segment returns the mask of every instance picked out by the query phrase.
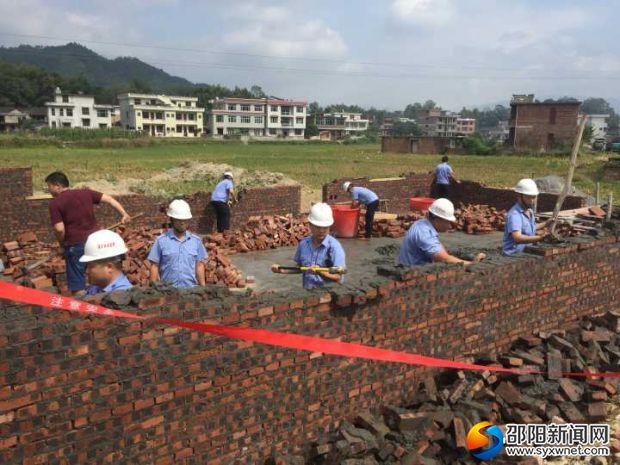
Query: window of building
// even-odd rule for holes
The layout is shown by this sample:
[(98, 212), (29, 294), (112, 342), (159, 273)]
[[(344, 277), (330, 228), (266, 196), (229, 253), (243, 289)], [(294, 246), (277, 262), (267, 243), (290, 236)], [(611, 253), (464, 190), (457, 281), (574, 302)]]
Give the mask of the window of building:
[(107, 110), (97, 110), (97, 116), (101, 118), (106, 118), (108, 115)]
[(283, 107), (285, 106), (281, 107), (281, 114), (284, 115), (289, 115), (293, 112), (292, 111), (291, 107)]
[(82, 126), (85, 127), (90, 127), (90, 119), (86, 118), (84, 119), (82, 119)]
[(278, 117), (276, 116), (272, 116), (270, 119), (271, 123), (278, 123)]
[(276, 129), (272, 128), (270, 129), (269, 130), (269, 134), (272, 135), (276, 135)]
[(69, 128), (71, 128), (71, 123), (69, 122), (63, 122), (62, 125), (62, 127)]
[(157, 112), (156, 115), (156, 119), (163, 119), (163, 112)]
[(229, 111), (235, 111), (236, 109), (236, 104), (228, 104), (227, 106)]
[(260, 111), (262, 112), (263, 110), (263, 106), (261, 105), (254, 105), (254, 110), (256, 111)]
[(186, 107), (191, 107), (192, 102), (191, 101), (187, 101), (186, 103)]
[(241, 123), (251, 123), (251, 117), (249, 116), (241, 116)]
[(64, 116), (63, 109), (64, 108), (60, 108), (59, 110), (59, 114), (60, 116)]
[(247, 128), (240, 128), (239, 131), (240, 134), (243, 135), (249, 135), (249, 129)]
[(196, 119), (196, 115), (193, 113), (189, 113), (188, 115), (188, 119), (194, 121)]
[(51, 115), (54, 116), (55, 116), (55, 108), (51, 108)]
[(104, 129), (108, 128), (108, 125), (104, 123), (100, 123), (99, 126), (100, 129)]
[(150, 104), (153, 105), (157, 105), (157, 100), (155, 99), (151, 99)]
[(295, 129), (295, 134), (297, 135), (301, 135), (303, 134), (303, 130), (301, 129)]
[(216, 115), (216, 122), (220, 123), (224, 122), (224, 116), (222, 115)]
[(62, 102), (67, 103), (69, 102), (69, 96), (67, 95), (63, 95), (62, 98)]
[(241, 111), (250, 111), (250, 105), (244, 104), (243, 104), (239, 107), (241, 107)]
[(297, 117), (296, 120), (296, 124), (303, 124), (304, 122), (304, 118), (302, 117)]
[(228, 122), (231, 123), (236, 123), (237, 119), (236, 116), (229, 115), (228, 118)]
[(261, 116), (255, 116), (254, 118), (254, 122), (259, 124), (263, 124), (263, 117)]
[(278, 106), (276, 105), (272, 105), (271, 107), (271, 111), (273, 112), (277, 112), (278, 110)]
[(56, 122), (54, 121), (52, 121), (52, 128), (56, 128)]
[(71, 108), (67, 108), (66, 111), (66, 116), (72, 117), (73, 116), (73, 112)]
[(140, 105), (141, 103), (141, 99), (134, 99), (134, 104), (136, 105)]
[(257, 136), (263, 136), (264, 134), (264, 130), (262, 129), (254, 129), (254, 135)]
[(183, 130), (181, 125), (177, 125), (176, 127), (176, 131), (177, 133), (181, 133)]
[(552, 124), (556, 124), (556, 108), (552, 108), (550, 109), (549, 118), (549, 123)]
[(87, 107), (82, 107), (81, 109), (82, 115), (89, 115), (89, 108)]
[(298, 106), (297, 105), (296, 110), (299, 113), (303, 113), (304, 111), (304, 107), (302, 106)]

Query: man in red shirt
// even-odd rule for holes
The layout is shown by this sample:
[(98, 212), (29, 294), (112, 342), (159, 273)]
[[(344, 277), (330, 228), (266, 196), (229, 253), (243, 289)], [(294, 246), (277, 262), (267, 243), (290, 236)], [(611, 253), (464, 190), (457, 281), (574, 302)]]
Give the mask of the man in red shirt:
[(70, 291), (75, 295), (83, 294), (85, 287), (85, 264), (80, 262), (79, 258), (84, 254), (84, 245), (89, 235), (100, 229), (97, 225), (94, 213), (94, 205), (102, 202), (110, 204), (122, 217), (121, 221), (123, 224), (129, 222), (130, 218), (122, 205), (111, 196), (87, 189), (70, 189), (68, 177), (63, 173), (59, 171), (48, 174), (45, 180), (50, 194), (54, 197), (49, 205), (50, 219), (61, 250), (65, 257), (67, 278)]

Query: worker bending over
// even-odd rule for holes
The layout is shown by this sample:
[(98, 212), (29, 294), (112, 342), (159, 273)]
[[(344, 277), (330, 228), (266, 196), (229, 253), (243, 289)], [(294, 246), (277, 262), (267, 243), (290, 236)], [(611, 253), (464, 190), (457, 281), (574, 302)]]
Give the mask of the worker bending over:
[(352, 183), (347, 181), (343, 185), (344, 191), (350, 193), (353, 200), (352, 205), (354, 209), (361, 204), (365, 205), (366, 210), (365, 217), (365, 234), (364, 238), (368, 239), (372, 236), (372, 232), (375, 213), (379, 205), (379, 198), (376, 193), (369, 189), (362, 187), (352, 185)]
[[(471, 261), (461, 259), (448, 253), (439, 241), (438, 232), (447, 232), (450, 228), (450, 223), (456, 221), (453, 203), (444, 197), (434, 201), (430, 206), (427, 218), (416, 221), (408, 230), (402, 243), (398, 260), (399, 264), (410, 266), (422, 265), (434, 262), (453, 263), (459, 263), (470, 266)], [(485, 258), (485, 253), (479, 253), (473, 261), (477, 262)]]

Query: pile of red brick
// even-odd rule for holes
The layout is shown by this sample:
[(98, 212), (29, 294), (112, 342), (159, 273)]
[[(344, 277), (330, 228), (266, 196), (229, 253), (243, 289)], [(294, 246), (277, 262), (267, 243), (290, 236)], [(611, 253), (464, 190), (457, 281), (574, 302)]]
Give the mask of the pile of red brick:
[[(504, 373), (489, 370), (478, 372), (446, 371), (436, 376), (427, 376), (418, 382), (418, 391), (406, 408), (385, 405), (380, 413), (360, 412), (351, 423), (345, 421), (331, 438), (324, 438), (313, 444), (307, 456), (274, 456), (275, 463), (282, 465), (314, 465), (332, 463), (359, 465), (393, 463), (420, 465), (474, 465), (478, 462), (467, 449), (466, 435), (473, 425), (485, 420), (501, 426), (509, 423), (528, 424), (605, 423), (608, 418), (608, 401), (617, 394), (620, 383), (619, 378), (581, 377), (562, 377), (565, 372), (584, 372), (615, 371), (620, 361), (620, 314), (610, 312), (602, 316), (583, 320), (579, 328), (540, 333), (517, 340), (510, 351), (501, 356), (487, 356), (477, 362), (486, 366), (500, 366), (530, 371), (532, 374)], [(610, 447), (613, 455), (620, 453), (620, 432), (611, 430)], [(531, 465), (540, 463), (529, 457), (508, 462)], [(494, 463), (505, 464), (501, 456), (494, 459)]]
[(204, 238), (204, 242), (210, 250), (216, 248), (221, 252), (229, 254), (242, 253), (288, 246), (295, 246), (302, 239), (310, 233), (308, 223), (305, 217), (296, 217), (290, 215), (266, 216), (255, 216), (250, 218), (246, 225), (236, 230), (232, 230), (222, 233), (207, 234)]
[[(26, 232), (19, 235), (16, 240), (4, 243), (0, 253), (0, 258), (5, 265), (4, 275), (16, 278), (22, 275), (22, 268), (29, 266), (38, 261), (46, 258), (56, 250), (55, 245), (39, 242), (36, 235), (31, 232)], [(64, 261), (61, 256), (56, 256), (30, 272), (28, 276), (33, 286), (40, 289), (53, 286), (53, 278), (56, 273), (64, 273), (65, 269)]]
[(503, 231), (505, 224), (505, 210), (499, 210), (493, 207), (486, 205), (477, 205), (471, 204), (469, 205), (462, 205), (456, 210), (455, 215), (457, 219), (456, 229), (464, 232), (468, 234), (483, 234), (495, 231)]

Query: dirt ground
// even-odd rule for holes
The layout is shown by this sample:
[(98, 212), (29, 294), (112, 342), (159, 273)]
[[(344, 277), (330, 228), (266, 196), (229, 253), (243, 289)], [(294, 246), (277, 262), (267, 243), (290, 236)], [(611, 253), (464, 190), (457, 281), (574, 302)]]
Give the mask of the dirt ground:
[[(145, 179), (132, 178), (114, 179), (98, 179), (78, 183), (74, 187), (87, 187), (114, 195), (124, 195), (136, 193), (142, 193), (154, 195), (167, 194), (162, 191), (162, 185), (179, 183), (196, 182), (204, 183), (205, 188), (214, 186), (221, 179), (223, 171), (232, 171), (237, 189), (278, 185), (295, 185), (299, 183), (279, 172), (259, 171), (251, 171), (226, 164), (191, 162), (184, 162), (179, 165)], [(313, 198), (316, 192), (308, 189), (306, 195)]]

